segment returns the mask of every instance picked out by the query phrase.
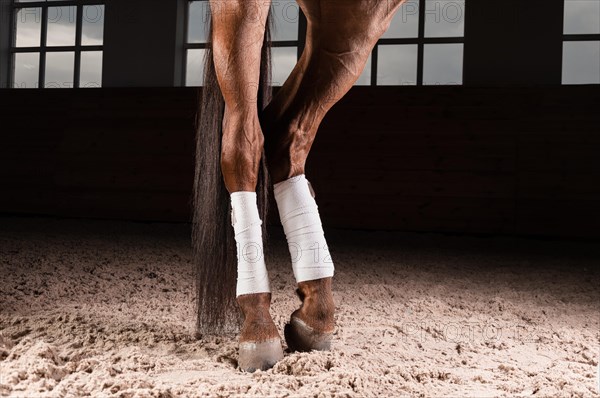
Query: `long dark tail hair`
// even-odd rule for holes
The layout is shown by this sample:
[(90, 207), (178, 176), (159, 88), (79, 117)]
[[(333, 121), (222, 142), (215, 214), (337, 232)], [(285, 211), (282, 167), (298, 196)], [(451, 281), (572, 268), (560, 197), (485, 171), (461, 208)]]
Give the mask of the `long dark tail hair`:
[[(195, 174), (193, 190), (193, 221), (192, 236), (197, 315), (196, 332), (200, 335), (211, 335), (238, 332), (241, 314), (236, 302), (237, 259), (236, 247), (231, 219), (230, 199), (223, 180), (220, 163), (221, 157), (222, 126), (224, 110), (224, 100), (217, 80), (212, 49), (212, 23), (209, 22), (209, 40), (205, 57), (205, 67), (204, 82), (197, 118), (196, 153)], [(270, 49), (272, 16), (268, 16), (262, 50), (260, 81), (258, 97), (258, 107), (260, 113), (271, 99), (271, 64)], [(268, 206), (269, 178), (264, 150), (260, 166), (257, 190), (259, 212), (263, 221), (263, 238), (266, 242), (266, 225)]]

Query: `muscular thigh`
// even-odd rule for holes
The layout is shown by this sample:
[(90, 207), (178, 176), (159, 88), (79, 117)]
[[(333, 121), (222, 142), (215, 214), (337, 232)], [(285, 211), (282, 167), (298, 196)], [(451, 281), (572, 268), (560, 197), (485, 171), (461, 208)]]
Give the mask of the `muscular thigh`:
[[(319, 78), (330, 83), (328, 88), (342, 94), (352, 85), (359, 76), (375, 43), (387, 29), (394, 14), (403, 1), (399, 0), (298, 0), (307, 17), (308, 23), (306, 46), (311, 58), (308, 68), (319, 68)], [(338, 97), (332, 92), (334, 100)], [(323, 81), (318, 85), (323, 87)]]
[(379, 36), (386, 30), (393, 15), (398, 8), (405, 0), (297, 0), (308, 20), (313, 26), (317, 27), (322, 34), (330, 39), (337, 37), (358, 36), (368, 34)]
[(218, 79), (227, 105), (241, 107), (252, 104), (256, 99), (256, 93), (258, 88), (261, 58), (261, 49), (270, 2), (263, 0), (210, 0), (212, 19), (212, 36), (215, 67)]
[(387, 28), (395, 12), (402, 3), (402, 0), (297, 0), (307, 18), (308, 23), (305, 49), (299, 62), (292, 75), (267, 109), (266, 125), (269, 136), (267, 140), (267, 149), (274, 181), (279, 181), (304, 172), (304, 165), (321, 121), (330, 108), (350, 89), (362, 72), (369, 55), (376, 42)]
[(222, 130), (223, 134), (221, 150), (221, 168), (227, 189), (231, 192), (246, 191), (255, 191), (264, 139), (258, 118), (257, 99), (260, 77), (261, 55), (266, 22), (270, 4), (269, 0), (210, 0), (212, 23), (212, 52), (216, 76), (225, 102)]

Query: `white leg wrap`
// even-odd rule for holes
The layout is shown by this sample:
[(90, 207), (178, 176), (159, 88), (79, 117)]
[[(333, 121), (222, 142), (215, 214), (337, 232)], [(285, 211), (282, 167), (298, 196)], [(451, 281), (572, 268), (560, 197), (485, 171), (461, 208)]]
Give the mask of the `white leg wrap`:
[(270, 292), (269, 280), (264, 258), (263, 249), (262, 231), (261, 228), (262, 222), (259, 215), (257, 203), (257, 196), (255, 192), (236, 192), (231, 194), (232, 215), (231, 216), (234, 229), (237, 246), (238, 269), (236, 295)]
[(309, 281), (334, 276), (334, 266), (326, 242), (317, 206), (310, 189), (308, 181), (304, 175), (300, 175), (274, 185), (275, 197), (292, 259), (293, 270), (297, 282)]

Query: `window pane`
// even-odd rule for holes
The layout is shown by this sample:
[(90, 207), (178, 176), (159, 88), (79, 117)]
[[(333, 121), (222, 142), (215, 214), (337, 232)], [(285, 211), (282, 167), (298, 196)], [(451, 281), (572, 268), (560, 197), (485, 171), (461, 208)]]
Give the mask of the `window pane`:
[(370, 54), (364, 69), (362, 73), (357, 80), (354, 85), (357, 86), (370, 86), (371, 84), (371, 68), (372, 64), (371, 59), (372, 59), (372, 55)]
[(425, 37), (464, 37), (465, 0), (426, 0), (425, 33)]
[(98, 88), (102, 86), (102, 59), (103, 55), (102, 51), (81, 51), (80, 76), (80, 80), (79, 87), (84, 88)]
[(47, 46), (70, 46), (75, 45), (75, 38), (76, 16), (77, 11), (75, 6), (67, 6), (63, 7), (48, 7), (48, 19), (47, 42)]
[(207, 40), (207, 14), (209, 10), (209, 3), (206, 1), (193, 1), (189, 4), (188, 27), (188, 43), (205, 43)]
[(411, 38), (418, 37), (419, 11), (419, 0), (409, 0), (403, 4), (394, 16), (389, 28), (382, 37), (385, 38)]
[(275, 24), (275, 28), (272, 37), (274, 41), (289, 40), (298, 40), (299, 10), (299, 8), (295, 0), (272, 0), (272, 7)]
[(430, 44), (424, 46), (423, 85), (435, 85), (439, 84), (443, 85), (462, 84), (463, 64), (463, 44)]
[(280, 47), (278, 48), (272, 48), (272, 59), (273, 71), (272, 78), (273, 86), (282, 86), (285, 81), (297, 63), (297, 47)]
[(16, 28), (16, 39), (15, 43), (16, 47), (36, 47), (40, 46), (41, 34), (41, 19), (42, 13), (41, 8), (23, 8), (17, 11), (15, 24)]
[(18, 53), (14, 55), (14, 65), (13, 88), (38, 88), (39, 72), (39, 53)]
[(417, 63), (418, 45), (378, 45), (377, 85), (416, 85), (417, 77)]
[(563, 42), (563, 61), (562, 84), (600, 84), (600, 41), (585, 41), (583, 42)]
[(595, 34), (600, 33), (600, 0), (565, 0), (564, 31), (565, 34)]
[(69, 88), (73, 87), (74, 69), (74, 52), (48, 52), (46, 55), (45, 88)]
[(191, 49), (187, 51), (186, 81), (186, 86), (203, 86), (204, 66), (205, 49)]
[(83, 6), (82, 25), (82, 36), (81, 45), (103, 45), (104, 23), (104, 5)]

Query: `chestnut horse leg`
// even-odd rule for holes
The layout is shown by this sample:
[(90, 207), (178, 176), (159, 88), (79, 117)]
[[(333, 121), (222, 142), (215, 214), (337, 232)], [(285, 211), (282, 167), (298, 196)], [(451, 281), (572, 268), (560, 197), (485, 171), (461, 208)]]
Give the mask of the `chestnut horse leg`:
[[(307, 158), (319, 126), (329, 109), (346, 94), (361, 74), (371, 51), (377, 41), (389, 26), (393, 15), (405, 0), (352, 0), (338, 1), (316, 0), (297, 0), (308, 20), (306, 44), (303, 54), (289, 78), (266, 110), (263, 122), (267, 136), (265, 143), (271, 176), (275, 184), (291, 181), (291, 177), (303, 175)], [(329, 350), (334, 326), (334, 303), (331, 291), (332, 277), (325, 277), (312, 280), (299, 280), (297, 291), (303, 305), (291, 315), (290, 323), (286, 326), (285, 335), (289, 347), (293, 350), (308, 351), (314, 349)], [(294, 199), (307, 201), (316, 210), (315, 200)], [(320, 229), (320, 219), (316, 228)]]
[[(217, 79), (225, 101), (222, 144), (221, 165), (224, 181), (228, 191), (232, 194), (233, 221), (238, 245), (238, 277), (237, 300), (244, 315), (244, 321), (239, 339), (239, 365), (242, 370), (249, 371), (268, 368), (283, 357), (280, 336), (269, 312), (271, 297), (262, 249), (263, 245), (255, 194), (264, 139), (258, 118), (257, 99), (263, 38), (270, 2), (262, 0), (211, 0), (213, 55)], [(257, 251), (251, 260), (245, 261), (247, 247)]]

